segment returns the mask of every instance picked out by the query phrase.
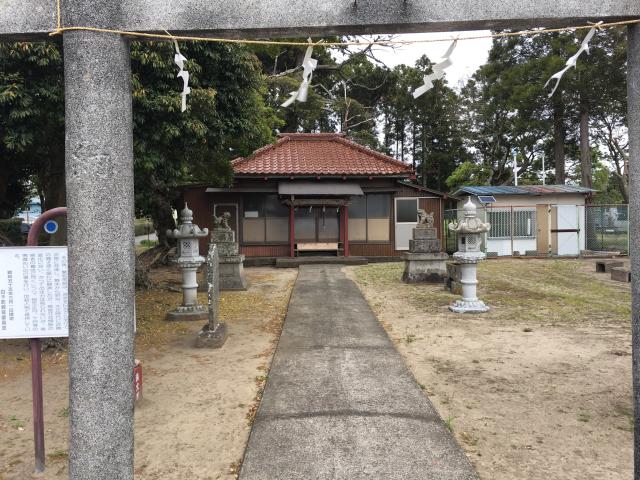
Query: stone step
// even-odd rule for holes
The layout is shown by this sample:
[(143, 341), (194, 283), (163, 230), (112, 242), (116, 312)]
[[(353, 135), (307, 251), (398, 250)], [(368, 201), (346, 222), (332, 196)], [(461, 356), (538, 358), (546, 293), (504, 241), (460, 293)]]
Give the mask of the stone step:
[(276, 268), (296, 268), (301, 265), (337, 264), (348, 265), (365, 265), (369, 263), (365, 257), (347, 257), (325, 256), (302, 256), (304, 257), (286, 258), (287, 257), (277, 258), (275, 264)]

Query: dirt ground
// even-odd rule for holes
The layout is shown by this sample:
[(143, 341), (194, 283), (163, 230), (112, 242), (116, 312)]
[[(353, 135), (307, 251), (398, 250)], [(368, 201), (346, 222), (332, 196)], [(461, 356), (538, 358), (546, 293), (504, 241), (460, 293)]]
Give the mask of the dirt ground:
[[(230, 336), (221, 350), (201, 350), (193, 348), (196, 333), (204, 322), (165, 322), (165, 312), (181, 302), (181, 294), (162, 288), (136, 293), (137, 321), (136, 356), (143, 364), (144, 398), (135, 409), (135, 454), (136, 478), (142, 480), (196, 480), (233, 479), (242, 457), (257, 403), (282, 325), (297, 270), (249, 269), (245, 272), (250, 286), (247, 292), (222, 292), (220, 308), (221, 320), (228, 324)], [(33, 478), (60, 480), (68, 478), (68, 382), (66, 353), (44, 354), (44, 381), (47, 469), (44, 475), (33, 476), (33, 445), (29, 354), (24, 342), (2, 341), (0, 347), (0, 480), (23, 480)], [(163, 287), (179, 285), (179, 274), (172, 270), (155, 271), (152, 279)], [(206, 294), (201, 294), (201, 302), (206, 302)]]
[(492, 308), (489, 313), (477, 315), (457, 315), (448, 311), (447, 305), (457, 297), (444, 291), (441, 285), (406, 285), (400, 281), (403, 266), (399, 264), (380, 264), (344, 269), (357, 282), (418, 381), (452, 430), (482, 478), (487, 480), (628, 479), (633, 477), (630, 321), (630, 286), (607, 279), (608, 274), (595, 274), (594, 260), (493, 260), (482, 263), (479, 269), (479, 296)]

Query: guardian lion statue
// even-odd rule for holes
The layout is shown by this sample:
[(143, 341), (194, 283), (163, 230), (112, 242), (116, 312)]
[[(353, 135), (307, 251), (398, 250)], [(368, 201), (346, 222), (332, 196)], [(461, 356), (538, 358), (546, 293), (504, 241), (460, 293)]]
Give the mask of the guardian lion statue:
[(230, 225), (229, 227), (228, 221), (232, 215), (228, 212), (223, 212), (222, 216), (218, 217), (214, 215), (213, 217), (214, 221), (214, 229), (223, 230), (231, 230)]
[(425, 228), (434, 228), (434, 212), (427, 213), (424, 209), (418, 209), (417, 214), (418, 212), (418, 226)]

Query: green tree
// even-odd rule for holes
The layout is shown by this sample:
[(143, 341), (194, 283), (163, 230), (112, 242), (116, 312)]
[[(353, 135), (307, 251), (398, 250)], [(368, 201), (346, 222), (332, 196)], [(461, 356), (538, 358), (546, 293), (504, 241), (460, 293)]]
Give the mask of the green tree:
[[(181, 80), (175, 77), (177, 69), (173, 61), (173, 45), (168, 42), (145, 43), (133, 42), (131, 48), (133, 83), (133, 100), (136, 206), (140, 214), (150, 214), (162, 239), (166, 229), (172, 227), (171, 206), (175, 206), (179, 184), (201, 181), (228, 185), (232, 176), (229, 160), (237, 156), (245, 155), (273, 139), (273, 129), (280, 124), (272, 109), (265, 105), (266, 88), (260, 64), (253, 53), (242, 47), (207, 43), (183, 44), (180, 49), (189, 60), (186, 67), (190, 71), (192, 91), (187, 112), (180, 112)], [(64, 159), (64, 116), (62, 55), (59, 43), (16, 43), (0, 45), (0, 57), (2, 64), (0, 71), (0, 156), (3, 162), (2, 175), (8, 179), (0, 181), (1, 204), (12, 208), (19, 203), (16, 198), (26, 193), (24, 187), (30, 180), (42, 195), (46, 209), (65, 204)], [(10, 184), (12, 189), (1, 187)]]

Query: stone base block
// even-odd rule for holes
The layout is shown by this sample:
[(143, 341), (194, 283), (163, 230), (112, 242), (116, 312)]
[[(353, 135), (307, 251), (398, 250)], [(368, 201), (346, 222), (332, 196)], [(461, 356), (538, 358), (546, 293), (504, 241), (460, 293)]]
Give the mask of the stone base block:
[(437, 229), (429, 227), (417, 227), (413, 229), (413, 240), (430, 239), (437, 239)]
[(433, 239), (409, 239), (409, 248), (410, 252), (415, 253), (439, 253), (441, 249), (440, 248), (440, 239), (431, 238)]
[(208, 348), (213, 349), (222, 347), (228, 337), (227, 325), (223, 323), (219, 323), (214, 331), (209, 329), (209, 324), (207, 323), (198, 334), (195, 344), (196, 348)]
[(244, 255), (237, 255), (239, 256), (227, 257), (220, 257), (219, 262), (219, 272), (220, 290), (247, 290), (247, 284), (244, 274), (243, 265)]
[(231, 242), (232, 243), (226, 242), (217, 242), (216, 244), (220, 256), (224, 256), (231, 257), (239, 255), (239, 247), (237, 243)]
[(446, 277), (444, 283), (444, 288), (445, 290), (457, 295), (462, 295), (462, 285), (461, 283), (454, 280), (450, 277)]
[(613, 268), (610, 270), (611, 276), (611, 280), (628, 283), (631, 282), (631, 274), (629, 270), (622, 268)]
[(445, 253), (404, 253), (405, 267), (402, 280), (406, 283), (441, 283), (446, 276), (446, 261), (449, 256)]
[(624, 267), (624, 262), (620, 261), (596, 261), (596, 272), (603, 272), (610, 273), (613, 268), (620, 268)]
[(235, 243), (235, 236), (233, 230), (219, 229), (213, 229), (211, 236), (212, 243)]
[(208, 307), (204, 305), (198, 305), (200, 304), (192, 306), (181, 306), (172, 311), (168, 312), (166, 316), (166, 320), (171, 321), (197, 321), (204, 320), (208, 319)]
[(481, 300), (469, 301), (462, 300), (458, 300), (449, 306), (450, 310), (456, 313), (483, 313), (489, 311), (489, 307), (484, 304)]

